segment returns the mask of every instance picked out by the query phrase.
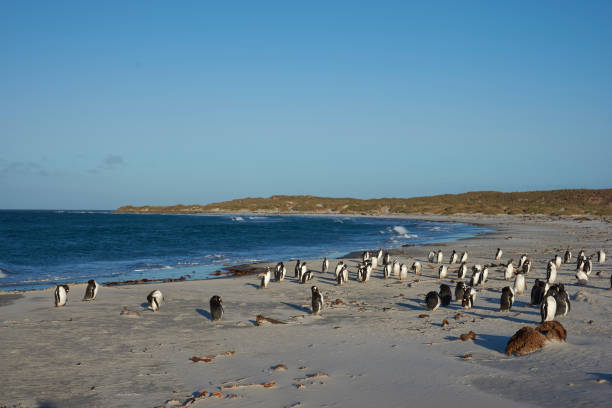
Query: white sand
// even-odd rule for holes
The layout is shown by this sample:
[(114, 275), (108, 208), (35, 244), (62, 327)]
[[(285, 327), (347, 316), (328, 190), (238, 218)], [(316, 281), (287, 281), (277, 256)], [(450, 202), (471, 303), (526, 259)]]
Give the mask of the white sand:
[[(575, 255), (582, 247), (590, 254), (603, 247), (610, 254), (612, 225), (606, 221), (577, 221), (552, 217), (420, 217), (475, 222), (496, 227), (499, 232), (458, 242), (400, 250), (402, 261), (412, 263), (411, 255), (424, 263), (423, 277), (410, 273), (408, 281), (383, 280), (380, 266), (369, 283), (355, 282), (355, 260), (350, 260), (351, 280), (345, 287), (336, 286), (332, 273), (317, 276), (306, 286), (293, 280), (293, 262), (286, 262), (290, 277), (283, 283), (272, 282), (269, 289), (259, 290), (257, 276), (214, 280), (102, 288), (94, 302), (81, 302), (86, 285), (72, 285), (67, 306), (55, 309), (52, 289), (28, 292), (22, 297), (0, 294), (0, 405), (57, 407), (76, 406), (170, 406), (186, 401), (196, 391), (222, 392), (222, 399), (211, 397), (198, 400), (193, 406), (251, 407), (330, 406), (340, 407), (469, 406), (609, 406), (612, 399), (612, 292), (610, 288), (611, 264), (595, 264), (591, 280), (586, 288), (575, 286), (574, 264), (562, 266), (558, 280), (565, 283), (571, 296), (582, 290), (585, 300), (572, 300), (571, 315), (558, 319), (568, 331), (568, 341), (520, 358), (503, 355), (506, 342), (520, 327), (540, 323), (539, 309), (528, 307), (530, 289), (536, 277), (544, 278), (546, 261), (571, 246)], [(457, 303), (430, 313), (422, 305), (426, 292), (438, 289), (437, 269), (428, 268), (427, 255), (431, 249), (443, 248), (446, 263), (452, 249), (469, 251), (468, 264), (493, 262), (496, 247), (504, 249), (503, 262), (526, 251), (534, 262), (534, 271), (527, 277), (528, 293), (518, 298), (511, 313), (498, 313), (501, 288), (507, 285), (500, 268), (491, 268), (486, 290), (479, 291), (474, 310), (464, 312)], [(310, 284), (320, 286), (327, 305), (320, 317), (310, 315)], [(225, 314), (222, 322), (209, 321), (209, 298), (216, 293), (224, 299)], [(157, 287), (167, 298), (156, 314), (142, 306), (148, 293)], [(260, 384), (275, 381), (276, 386), (219, 390), (224, 383)], [(285, 324), (254, 326), (257, 314), (289, 322)], [(477, 333), (476, 341), (450, 341), (471, 330)], [(190, 361), (191, 356), (219, 356), (210, 363)], [(123, 307), (140, 312), (140, 317), (120, 316)], [(455, 267), (450, 267), (447, 282), (454, 289)], [(295, 379), (316, 373), (330, 375), (301, 381)], [(271, 366), (284, 363), (288, 371), (272, 371)], [(309, 261), (310, 268), (320, 271), (321, 261)], [(341, 299), (345, 304), (328, 306), (334, 299)], [(451, 325), (442, 329), (442, 320), (448, 319)], [(469, 352), (473, 359), (460, 358)], [(235, 355), (222, 355), (234, 349)], [(332, 272), (337, 260), (331, 260)]]

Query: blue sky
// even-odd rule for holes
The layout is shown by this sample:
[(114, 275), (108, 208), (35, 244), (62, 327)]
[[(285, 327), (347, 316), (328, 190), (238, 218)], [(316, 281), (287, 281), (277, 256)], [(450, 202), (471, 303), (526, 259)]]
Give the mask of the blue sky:
[(539, 189), (612, 187), (612, 2), (553, 1), (315, 2), (2, 1), (0, 7), (0, 208), (65, 208), (110, 209), (126, 204), (206, 203), (242, 197), (293, 194), (360, 197), (401, 197), (482, 190), (519, 191)]

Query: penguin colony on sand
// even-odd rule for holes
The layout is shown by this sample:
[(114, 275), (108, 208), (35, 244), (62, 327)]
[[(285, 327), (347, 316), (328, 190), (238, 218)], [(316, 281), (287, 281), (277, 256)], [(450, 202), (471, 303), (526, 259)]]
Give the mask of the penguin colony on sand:
[[(571, 310), (570, 298), (563, 283), (555, 283), (562, 264), (572, 264), (572, 254), (568, 248), (563, 257), (558, 254), (546, 264), (546, 280), (536, 278), (531, 290), (529, 306), (540, 306), (541, 322), (551, 321), (560, 316), (566, 316)], [(449, 265), (460, 264), (457, 270), (457, 283), (455, 287), (455, 301), (460, 303), (464, 309), (472, 309), (475, 305), (478, 285), (484, 288), (488, 278), (490, 265), (475, 264), (471, 268), (472, 273), (467, 286), (465, 281), (468, 270), (467, 264), (468, 252), (463, 252), (460, 258), (454, 249), (449, 259)], [(375, 255), (366, 250), (362, 255), (362, 261), (357, 266), (357, 280), (364, 283), (368, 282), (380, 263), (384, 279), (389, 279), (393, 276), (401, 280), (407, 280), (409, 270), (417, 276), (423, 269), (420, 261), (414, 261), (410, 268), (396, 259), (392, 261), (389, 253), (381, 248)], [(505, 280), (515, 279), (513, 285), (502, 287), (499, 312), (510, 312), (516, 296), (526, 293), (526, 277), (532, 270), (532, 262), (525, 253), (519, 259), (518, 265), (514, 268), (514, 262), (512, 258), (505, 264), (501, 264)], [(439, 292), (431, 291), (425, 296), (425, 307), (431, 311), (436, 311), (440, 306), (447, 307), (453, 302), (451, 288), (446, 284), (440, 284)], [(582, 249), (576, 259), (576, 277), (578, 285), (586, 285), (593, 270), (593, 255), (587, 256)], [(314, 278), (314, 271), (308, 269), (306, 263), (297, 259), (294, 270), (296, 281), (304, 284)], [(429, 252), (428, 257), (430, 263), (439, 264), (438, 275), (440, 281), (448, 276), (448, 266), (443, 264), (443, 252), (439, 250)], [(210, 314), (213, 321), (221, 320), (224, 311), (221, 296), (215, 295), (210, 298)], [(318, 287), (313, 285), (311, 291), (312, 313), (316, 315), (320, 314), (324, 306), (323, 296)], [(349, 266), (340, 260), (334, 269), (337, 285), (343, 285), (349, 281)], [(56, 307), (65, 306), (68, 300), (69, 286), (65, 284), (56, 285), (54, 293)], [(154, 312), (159, 311), (164, 298), (161, 290), (154, 290), (147, 295), (148, 307)], [(96, 299), (100, 285), (94, 280), (89, 280), (82, 301), (92, 301)], [(274, 280), (281, 283), (286, 277), (286, 268), (283, 262), (279, 262), (274, 269)], [(269, 288), (273, 273), (269, 266), (264, 273), (257, 275), (261, 278), (260, 289)], [(330, 272), (330, 261), (326, 256), (322, 263), (321, 274)], [(604, 264), (607, 255), (602, 249), (596, 252), (598, 264)], [(494, 259), (500, 261), (503, 251), (498, 247)], [(612, 290), (612, 275), (609, 283)]]

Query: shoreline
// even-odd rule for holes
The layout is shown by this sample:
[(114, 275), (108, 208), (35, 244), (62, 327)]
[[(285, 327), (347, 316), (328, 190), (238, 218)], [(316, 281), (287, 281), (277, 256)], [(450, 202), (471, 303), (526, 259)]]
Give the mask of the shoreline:
[[(421, 276), (410, 273), (407, 281), (381, 279), (381, 267), (366, 284), (354, 280), (355, 260), (348, 260), (351, 280), (345, 286), (336, 286), (332, 273), (320, 274), (320, 260), (306, 260), (316, 275), (306, 286), (293, 279), (293, 263), (287, 264), (288, 276), (283, 283), (272, 282), (268, 289), (259, 289), (259, 277), (253, 276), (178, 282), (101, 288), (95, 302), (81, 302), (85, 284), (71, 286), (67, 307), (53, 308), (53, 288), (17, 294), (0, 294), (0, 300), (11, 295), (10, 304), (0, 307), (0, 335), (3, 339), (0, 358), (11, 374), (0, 386), (0, 405), (43, 406), (178, 406), (203, 390), (219, 393), (222, 398), (208, 397), (195, 401), (194, 406), (237, 407), (289, 407), (330, 405), (368, 407), (382, 402), (387, 406), (405, 406), (407, 394), (425, 395), (428, 407), (460, 402), (457, 406), (490, 405), (505, 407), (557, 406), (561, 400), (566, 406), (607, 406), (612, 396), (609, 343), (612, 332), (608, 317), (612, 312), (611, 263), (597, 264), (587, 287), (576, 286), (572, 265), (561, 267), (558, 280), (566, 284), (572, 300), (571, 314), (558, 319), (568, 331), (568, 342), (551, 346), (525, 357), (509, 357), (503, 354), (506, 341), (522, 326), (533, 326), (540, 321), (539, 310), (529, 306), (529, 291), (535, 278), (542, 278), (547, 260), (559, 250), (585, 248), (589, 253), (602, 247), (610, 254), (612, 226), (608, 221), (576, 221), (545, 218), (514, 218), (494, 216), (476, 220), (496, 228), (493, 232), (459, 241), (401, 248), (400, 261), (410, 264), (415, 259), (424, 263)], [(496, 247), (504, 248), (503, 261), (526, 252), (534, 262), (526, 294), (517, 297), (511, 313), (498, 313), (500, 288), (508, 284), (499, 268), (491, 267), (488, 284), (479, 291), (474, 309), (464, 310), (454, 300), (450, 306), (430, 312), (422, 305), (426, 292), (438, 289), (437, 267), (425, 261), (428, 250), (443, 249), (446, 263), (451, 249), (469, 251), (468, 265), (491, 262)], [(310, 314), (310, 285), (318, 285), (326, 302), (321, 317)], [(220, 322), (210, 321), (208, 300), (213, 294), (222, 296), (225, 312)], [(151, 289), (161, 289), (165, 299), (159, 312), (152, 313), (143, 302)], [(474, 341), (456, 341), (460, 334), (475, 331)], [(258, 314), (285, 324), (256, 323)], [(61, 376), (48, 376), (55, 367), (63, 367)], [(210, 363), (192, 361), (193, 356), (211, 358)], [(453, 266), (446, 281), (451, 286), (455, 279)], [(275, 383), (268, 388), (245, 385)], [(476, 217), (452, 218), (463, 223)], [(223, 388), (237, 383), (245, 388)], [(125, 307), (133, 314), (121, 315)], [(288, 368), (274, 370), (279, 363)]]
[[(266, 266), (274, 266), (278, 261), (258, 261), (254, 262), (240, 263), (228, 265), (215, 265), (217, 269), (203, 278), (197, 279), (192, 278), (189, 268), (185, 267), (185, 273), (178, 277), (164, 277), (133, 279), (128, 280), (99, 282), (102, 286), (108, 287), (119, 286), (142, 285), (188, 281), (204, 281), (212, 279), (225, 279), (263, 272)], [(448, 220), (432, 220), (428, 218), (418, 218), (416, 214), (407, 215), (403, 214), (395, 214), (392, 216), (342, 215), (341, 218), (361, 218), (396, 219), (430, 221), (439, 222), (455, 222), (482, 227), (488, 227), (484, 224), (470, 223)], [(40, 291), (56, 287), (55, 283), (46, 287), (30, 289), (8, 289), (0, 288), (0, 293), (24, 293)], [(223, 214), (180, 214), (142, 213), (142, 215), (187, 215), (191, 216), (208, 215), (227, 215), (246, 216), (255, 214), (260, 215), (278, 215), (276, 214), (239, 213)], [(354, 259), (361, 256), (362, 250), (353, 250), (331, 259)], [(326, 217), (335, 218), (339, 216), (332, 214), (281, 214), (279, 215)], [(468, 239), (493, 232), (476, 232), (474, 236), (458, 238), (454, 241)], [(385, 248), (392, 254), (400, 253), (402, 246)], [(420, 242), (413, 244), (402, 244), (416, 247), (433, 244), (433, 242)], [(84, 281), (63, 282), (69, 286), (88, 283)], [(291, 257), (283, 262), (293, 261), (297, 257)], [(439, 242), (454, 242), (445, 240)], [(378, 248), (373, 248), (372, 250), (378, 250)], [(125, 213), (117, 213), (121, 215)]]

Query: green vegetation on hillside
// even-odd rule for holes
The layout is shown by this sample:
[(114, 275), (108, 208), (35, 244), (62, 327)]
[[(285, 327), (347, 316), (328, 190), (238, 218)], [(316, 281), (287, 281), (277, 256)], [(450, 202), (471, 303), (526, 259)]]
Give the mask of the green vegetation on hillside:
[(412, 198), (386, 198), (365, 200), (349, 198), (329, 198), (310, 196), (274, 196), (267, 198), (247, 198), (204, 205), (146, 206), (139, 207), (131, 206), (123, 206), (115, 211), (121, 213), (236, 213), (249, 212), (287, 214), (307, 213), (328, 214), (356, 214), (373, 215), (417, 213), (447, 215), (464, 213), (501, 214), (547, 214), (570, 215), (612, 215), (612, 189), (590, 190), (561, 190), (503, 193), (492, 191), (485, 191)]

